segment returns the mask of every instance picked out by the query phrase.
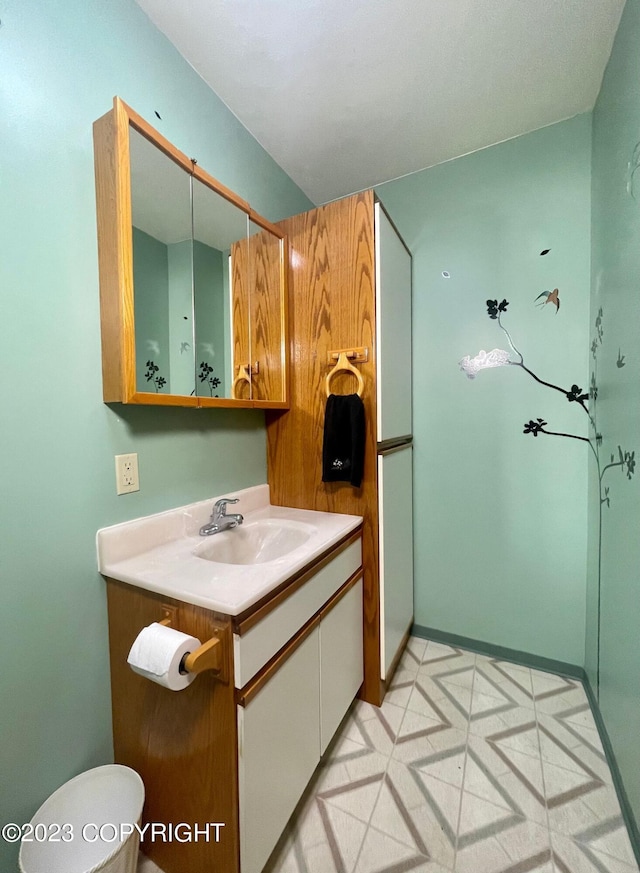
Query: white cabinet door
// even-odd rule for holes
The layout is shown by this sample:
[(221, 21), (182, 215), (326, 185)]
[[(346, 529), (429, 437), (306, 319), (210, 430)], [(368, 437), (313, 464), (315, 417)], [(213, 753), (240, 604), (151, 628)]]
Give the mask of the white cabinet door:
[(377, 441), (381, 441), (412, 434), (411, 394), (412, 390), (411, 313), (411, 257), (380, 204), (375, 203), (376, 297), (377, 391)]
[(321, 754), (323, 754), (363, 681), (363, 639), (362, 580), (360, 579), (338, 602), (322, 620), (320, 627), (320, 725)]
[(304, 790), (319, 760), (320, 754), (319, 705), (319, 630), (317, 626), (282, 666), (245, 707), (238, 707), (241, 871), (245, 873), (260, 873)]
[(378, 456), (380, 568), (381, 614), (381, 655), (382, 679), (386, 677), (388, 670), (413, 619), (412, 453), (413, 448), (409, 445)]

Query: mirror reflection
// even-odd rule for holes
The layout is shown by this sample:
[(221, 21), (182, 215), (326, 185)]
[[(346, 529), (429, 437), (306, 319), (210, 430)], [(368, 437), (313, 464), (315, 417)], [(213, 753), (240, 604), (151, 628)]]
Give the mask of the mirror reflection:
[(183, 169), (133, 128), (130, 128), (131, 198), (136, 366), (136, 390), (140, 392), (180, 395), (193, 394), (195, 354), (192, 291), (191, 190), (190, 177)]
[(246, 213), (194, 177), (193, 182), (193, 259), (195, 330), (195, 391), (198, 396), (224, 398), (250, 398), (250, 384), (246, 384), (246, 390), (234, 395), (234, 382), (238, 367), (237, 363), (245, 352), (247, 332), (246, 275), (247, 264), (246, 255), (248, 217)]

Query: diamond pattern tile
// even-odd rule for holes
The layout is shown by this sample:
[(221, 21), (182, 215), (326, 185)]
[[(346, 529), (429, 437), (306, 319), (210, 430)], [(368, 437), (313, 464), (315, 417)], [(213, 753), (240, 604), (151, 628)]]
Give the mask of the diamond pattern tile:
[[(263, 873), (550, 873), (639, 873), (593, 716), (581, 682), (426, 640), (410, 638), (381, 709), (358, 701), (319, 767), (304, 799)], [(161, 873), (147, 860), (142, 860), (137, 873)]]

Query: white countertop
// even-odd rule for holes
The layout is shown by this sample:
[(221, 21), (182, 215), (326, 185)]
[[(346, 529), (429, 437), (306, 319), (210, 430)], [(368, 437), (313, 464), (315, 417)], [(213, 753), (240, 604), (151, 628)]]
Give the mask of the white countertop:
[[(362, 518), (358, 516), (274, 506), (269, 503), (269, 486), (261, 485), (209, 499), (175, 509), (100, 529), (96, 537), (99, 570), (103, 575), (147, 590), (233, 616), (243, 612), (323, 553), (360, 525)], [(277, 559), (253, 564), (219, 563), (197, 556), (207, 541), (233, 537), (242, 527), (204, 538), (199, 535), (199, 528), (209, 521), (213, 503), (222, 497), (239, 498), (238, 503), (228, 507), (228, 513), (241, 513), (247, 526), (257, 521), (267, 520), (275, 525), (280, 521), (305, 525), (309, 535), (306, 542)]]

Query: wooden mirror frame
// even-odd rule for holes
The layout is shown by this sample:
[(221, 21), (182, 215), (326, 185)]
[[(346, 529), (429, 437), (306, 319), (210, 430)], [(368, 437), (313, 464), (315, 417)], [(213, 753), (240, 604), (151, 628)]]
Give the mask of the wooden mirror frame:
[[(178, 149), (119, 98), (115, 96), (113, 108), (93, 124), (99, 267), (102, 353), (103, 397), (104, 403), (114, 403), (194, 407), (218, 407), (289, 409), (289, 382), (286, 238), (282, 230), (255, 212), (248, 203), (210, 175)], [(153, 393), (137, 391), (136, 372), (133, 262), (131, 188), (129, 134), (131, 126), (193, 177), (243, 211), (251, 222), (268, 231), (280, 240), (280, 282), (282, 303), (279, 316), (283, 396), (278, 399), (238, 399)]]

